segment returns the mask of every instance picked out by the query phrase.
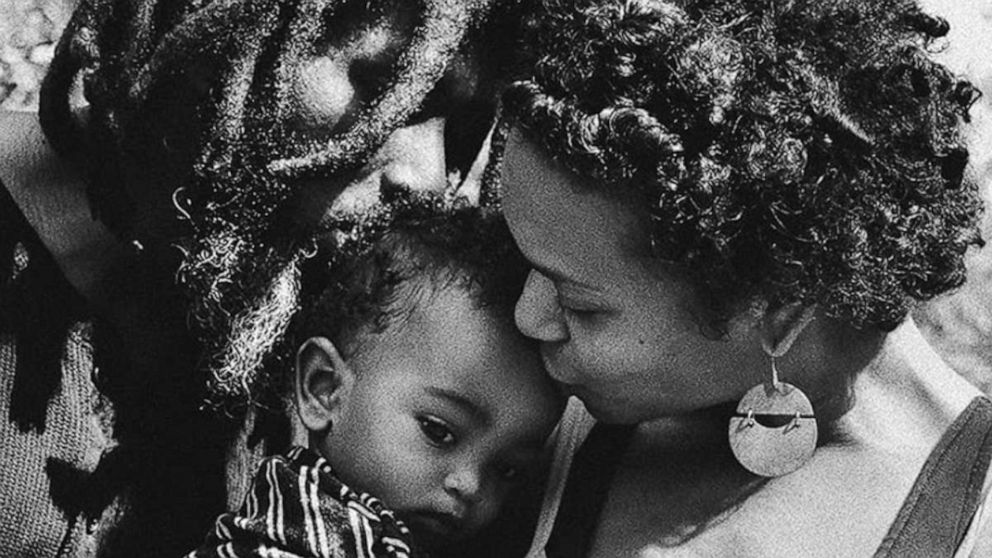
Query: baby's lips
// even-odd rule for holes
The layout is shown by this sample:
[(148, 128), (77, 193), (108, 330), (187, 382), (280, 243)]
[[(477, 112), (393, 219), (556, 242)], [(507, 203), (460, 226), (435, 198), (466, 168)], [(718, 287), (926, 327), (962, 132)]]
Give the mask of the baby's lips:
[(417, 539), (421, 539), (426, 545), (443, 544), (459, 538), (462, 531), (462, 523), (454, 515), (439, 512), (423, 511), (409, 513), (403, 518)]

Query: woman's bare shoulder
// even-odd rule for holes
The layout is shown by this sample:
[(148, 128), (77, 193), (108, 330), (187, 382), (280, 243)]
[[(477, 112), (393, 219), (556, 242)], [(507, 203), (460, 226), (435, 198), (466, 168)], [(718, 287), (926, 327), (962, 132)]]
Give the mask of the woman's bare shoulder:
[[(672, 444), (642, 437), (634, 442), (646, 442), (648, 447), (634, 445), (616, 474), (596, 535), (593, 556), (633, 555), (679, 558), (690, 556), (735, 556), (746, 557), (871, 555), (887, 532), (912, 484), (921, 463), (907, 463), (905, 459), (871, 453), (871, 448), (847, 448), (819, 452), (817, 460), (798, 472), (772, 481), (760, 481), (734, 465), (730, 453), (712, 448), (715, 437), (726, 433), (702, 431), (684, 425), (671, 425), (654, 433), (652, 437), (672, 436)], [(868, 492), (877, 494), (868, 503), (863, 496)]]

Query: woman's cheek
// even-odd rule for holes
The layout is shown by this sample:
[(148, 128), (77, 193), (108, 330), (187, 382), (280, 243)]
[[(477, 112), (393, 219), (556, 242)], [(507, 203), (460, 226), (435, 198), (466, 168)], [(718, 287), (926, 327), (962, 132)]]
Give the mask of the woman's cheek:
[(587, 338), (587, 342), (582, 345), (582, 350), (578, 355), (578, 364), (584, 364), (583, 368), (587, 370), (592, 379), (602, 379), (621, 375), (627, 370), (629, 355), (624, 338), (608, 335), (600, 335)]

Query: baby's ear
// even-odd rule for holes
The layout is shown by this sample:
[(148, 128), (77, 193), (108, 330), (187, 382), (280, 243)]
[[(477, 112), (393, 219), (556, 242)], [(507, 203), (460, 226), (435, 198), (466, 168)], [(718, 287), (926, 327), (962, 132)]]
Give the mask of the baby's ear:
[(304, 342), (297, 353), (296, 362), (295, 394), (298, 413), (305, 427), (312, 432), (324, 432), (328, 430), (337, 416), (354, 383), (354, 374), (342, 358), (334, 345), (329, 339), (322, 337), (313, 337)]

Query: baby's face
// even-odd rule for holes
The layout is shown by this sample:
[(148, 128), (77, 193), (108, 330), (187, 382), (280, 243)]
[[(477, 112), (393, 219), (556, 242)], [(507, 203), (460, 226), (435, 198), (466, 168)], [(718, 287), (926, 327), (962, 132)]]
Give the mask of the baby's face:
[(430, 547), (469, 536), (495, 517), (510, 488), (533, 471), (538, 464), (543, 444), (560, 415), (561, 402), (544, 372), (538, 352), (508, 323), (479, 308), (461, 288), (446, 288), (413, 312), (408, 321), (392, 326), (376, 337), (348, 363), (355, 373), (354, 386), (342, 397), (337, 417), (326, 436), (315, 442), (344, 482), (375, 495), (402, 517), (422, 543)]

